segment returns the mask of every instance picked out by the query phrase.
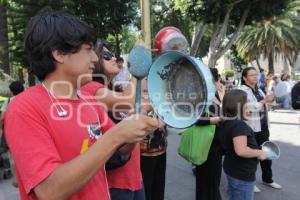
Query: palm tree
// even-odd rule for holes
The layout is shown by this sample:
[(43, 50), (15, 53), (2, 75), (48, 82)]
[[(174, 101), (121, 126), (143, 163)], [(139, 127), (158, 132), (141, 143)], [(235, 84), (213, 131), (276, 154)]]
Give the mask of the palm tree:
[(281, 54), (286, 60), (290, 61), (298, 54), (300, 47), (300, 20), (295, 11), (299, 8), (300, 2), (298, 0), (290, 4), (289, 10), (284, 14), (280, 16), (274, 16), (268, 19), (266, 19), (258, 23), (245, 27), (243, 31), (239, 36), (236, 44), (239, 55), (244, 59), (249, 62), (254, 60), (258, 60), (261, 55), (268, 60), (269, 66), (269, 72), (274, 73), (274, 60)]

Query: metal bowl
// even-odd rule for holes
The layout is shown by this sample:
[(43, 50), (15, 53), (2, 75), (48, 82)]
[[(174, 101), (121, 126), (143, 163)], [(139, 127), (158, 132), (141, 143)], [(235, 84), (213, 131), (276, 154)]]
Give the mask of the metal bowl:
[(211, 104), (215, 94), (215, 89), (211, 73), (208, 67), (204, 65), (201, 61), (184, 53), (176, 51), (167, 51), (156, 59), (150, 69), (148, 77), (148, 90), (150, 101), (156, 113), (160, 118), (163, 121), (170, 126), (176, 128), (185, 128), (194, 124), (208, 108)]
[(267, 154), (267, 158), (270, 160), (274, 160), (279, 158), (280, 156), (280, 149), (278, 145), (273, 142), (269, 141), (264, 142), (261, 146), (262, 150)]

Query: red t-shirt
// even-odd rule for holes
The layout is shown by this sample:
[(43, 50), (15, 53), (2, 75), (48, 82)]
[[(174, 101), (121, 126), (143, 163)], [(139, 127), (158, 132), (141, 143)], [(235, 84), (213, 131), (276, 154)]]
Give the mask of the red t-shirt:
[[(73, 159), (85, 151), (96, 141), (95, 136), (100, 121), (101, 132), (105, 132), (114, 125), (98, 102), (90, 98), (86, 100), (80, 97), (78, 100), (66, 99), (52, 99), (47, 92), (41, 85), (37, 85), (16, 96), (9, 106), (5, 118), (5, 132), (7, 141), (16, 163), (21, 200), (33, 200), (37, 199), (32, 189), (45, 179), (60, 165)], [(89, 200), (93, 199), (106, 200), (110, 199), (109, 194), (104, 167), (104, 165), (99, 172), (82, 187), (81, 190), (68, 199), (75, 200)], [(63, 109), (67, 111), (67, 116), (63, 117), (59, 117), (57, 113)]]
[(142, 177), (140, 167), (140, 145), (136, 144), (131, 154), (131, 157), (129, 161), (124, 165), (118, 168), (111, 170), (107, 171), (107, 175), (108, 183), (110, 188), (127, 189), (134, 191), (142, 189)]
[[(110, 188), (128, 189), (132, 191), (134, 191), (142, 189), (142, 177), (140, 167), (140, 147), (137, 143), (131, 154), (131, 158), (130, 159), (124, 166), (108, 171), (107, 174), (108, 183)], [(100, 83), (93, 81), (88, 83), (81, 88), (82, 91), (87, 92), (91, 95), (95, 95), (97, 90), (100, 88), (106, 87)]]
[(103, 88), (104, 88), (106, 87), (102, 84), (98, 82), (94, 81), (91, 81), (81, 87), (81, 91), (87, 92), (90, 95), (95, 96), (98, 89)]

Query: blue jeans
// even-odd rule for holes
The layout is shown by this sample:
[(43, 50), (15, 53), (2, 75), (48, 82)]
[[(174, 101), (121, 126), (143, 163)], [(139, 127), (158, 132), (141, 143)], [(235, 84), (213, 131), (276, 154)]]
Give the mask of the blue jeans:
[(226, 174), (228, 183), (228, 192), (227, 190), (228, 196), (228, 200), (253, 200), (254, 198), (254, 191), (255, 181), (251, 182), (240, 180), (232, 177)]
[(291, 100), (291, 95), (288, 95), (284, 97), (283, 102), (283, 108), (290, 108)]
[(143, 187), (141, 190), (133, 191), (126, 189), (111, 188), (110, 190), (111, 200), (145, 200), (145, 192)]

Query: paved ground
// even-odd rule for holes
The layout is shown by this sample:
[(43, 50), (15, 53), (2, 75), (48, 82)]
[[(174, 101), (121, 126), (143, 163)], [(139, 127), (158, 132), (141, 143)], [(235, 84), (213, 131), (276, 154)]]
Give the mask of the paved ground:
[[(283, 190), (277, 190), (269, 188), (261, 184), (260, 171), (257, 174), (257, 185), (261, 188), (262, 192), (254, 196), (256, 200), (300, 200), (300, 119), (300, 112), (297, 112), (289, 110), (277, 110), (270, 113), (270, 118), (271, 140), (279, 144), (281, 151), (281, 157), (273, 163), (274, 179), (283, 186)], [(191, 170), (191, 165), (179, 157), (176, 152), (177, 147), (180, 137), (176, 134), (171, 134), (169, 138), (168, 159), (167, 166), (166, 193), (165, 200), (193, 200), (195, 197), (195, 180)], [(0, 180), (0, 200), (18, 200), (18, 190), (11, 186), (11, 180)], [(226, 197), (226, 181), (224, 177), (222, 177), (221, 185), (221, 189), (224, 200)]]

